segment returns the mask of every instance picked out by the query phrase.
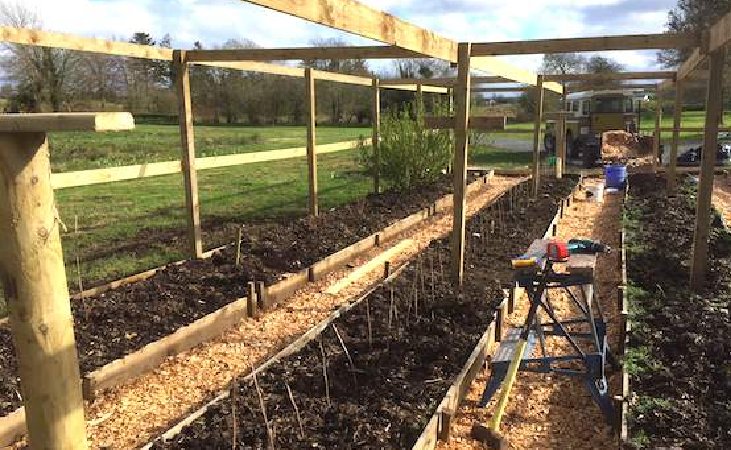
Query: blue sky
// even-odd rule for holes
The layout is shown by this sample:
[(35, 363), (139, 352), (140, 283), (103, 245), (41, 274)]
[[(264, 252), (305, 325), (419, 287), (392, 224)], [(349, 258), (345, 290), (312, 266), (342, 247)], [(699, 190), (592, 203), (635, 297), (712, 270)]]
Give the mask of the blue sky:
[[(196, 40), (208, 47), (220, 44), (230, 38), (249, 39), (262, 46), (304, 46), (313, 39), (339, 37), (352, 44), (371, 44), (368, 40), (313, 24), (237, 0), (65, 0), (22, 0), (23, 4), (36, 10), (47, 29), (103, 38), (128, 36), (137, 31), (147, 31), (157, 37), (169, 32), (176, 48), (190, 48)], [(394, 14), (403, 19), (459, 41), (493, 41), (614, 34), (655, 33), (663, 31), (669, 10), (678, 0), (361, 0), (366, 4)], [(656, 69), (655, 52), (606, 52), (606, 56), (614, 57), (632, 70)], [(540, 63), (541, 56), (519, 56), (508, 58), (521, 67), (535, 69)]]

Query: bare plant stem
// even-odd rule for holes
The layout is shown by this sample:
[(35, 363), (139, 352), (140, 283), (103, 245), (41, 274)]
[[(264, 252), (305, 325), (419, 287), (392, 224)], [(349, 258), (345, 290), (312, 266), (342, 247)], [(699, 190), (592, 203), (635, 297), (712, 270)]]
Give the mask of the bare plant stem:
[(322, 358), (322, 363), (323, 375), (325, 384), (325, 388), (327, 405), (329, 408), (331, 405), (330, 392), (329, 388), (329, 384), (327, 372), (327, 361), (325, 352), (324, 347), (322, 341), (322, 337), (320, 337), (319, 344), (321, 352)]
[(388, 320), (388, 329), (390, 330), (392, 327), (392, 323), (393, 317), (395, 314), (394, 295), (393, 290), (393, 286), (390, 286), (390, 302)]
[(369, 300), (370, 299), (366, 298), (366, 305), (367, 327), (367, 337), (369, 345), (369, 348), (372, 348), (372, 325)]
[(355, 369), (354, 363), (350, 354), (335, 324), (332, 324), (332, 327), (345, 353), (350, 365), (353, 370)]
[(273, 434), (268, 419), (265, 405), (262, 392), (258, 383), (255, 371), (253, 374), (253, 379), (257, 393), (265, 424), (269, 441), (270, 448), (274, 448)]
[(235, 265), (237, 268), (240, 264), (241, 253), (242, 231), (242, 227), (238, 227), (237, 238), (237, 245), (236, 250)]
[(300, 432), (300, 436), (299, 434), (300, 439), (304, 439), (305, 436), (302, 421), (298, 407), (294, 399), (292, 391), (287, 381), (285, 379), (285, 385), (288, 392), (289, 397), (295, 411), (299, 426)]
[(232, 404), (231, 408), (232, 424), (232, 449), (236, 449), (237, 439), (237, 415), (236, 408), (238, 389), (239, 388), (238, 383), (234, 383), (231, 393), (231, 400)]

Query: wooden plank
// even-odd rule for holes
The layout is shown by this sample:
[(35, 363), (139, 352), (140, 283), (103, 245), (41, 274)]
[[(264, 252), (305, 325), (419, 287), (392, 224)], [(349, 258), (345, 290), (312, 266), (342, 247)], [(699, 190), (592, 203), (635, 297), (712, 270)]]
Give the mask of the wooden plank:
[(375, 167), (373, 175), (374, 179), (374, 193), (380, 193), (380, 167), (381, 163), (380, 158), (380, 128), (381, 116), (379, 79), (374, 77), (372, 81), (372, 97), (371, 101), (372, 123), (372, 134), (371, 143), (373, 150)]
[(0, 26), (0, 41), (9, 43), (57, 48), (97, 53), (108, 55), (171, 61), (173, 50), (165, 48), (91, 38), (84, 37), (68, 34), (23, 28), (17, 28), (6, 26)]
[(134, 129), (134, 121), (132, 115), (127, 112), (74, 112), (72, 113), (16, 113), (0, 114), (0, 132), (19, 132), (23, 133), (46, 132), (87, 131), (118, 131)]
[[(317, 80), (330, 81), (347, 84), (365, 86), (372, 86), (372, 79), (368, 77), (330, 72), (316, 70), (312, 69), (312, 77)], [(305, 79), (307, 80), (307, 75), (305, 75)]]
[[(503, 77), (516, 82), (531, 85), (537, 85), (537, 75), (530, 71), (513, 66), (502, 59), (492, 56), (484, 56), (482, 57), (473, 57), (471, 60), (471, 67), (475, 70), (489, 71)], [(546, 89), (560, 94), (563, 93), (563, 85), (553, 82), (542, 82), (542, 89)]]
[(244, 297), (237, 300), (160, 339), (125, 357), (114, 361), (91, 373), (84, 376), (82, 382), (85, 399), (92, 400), (99, 391), (111, 388), (140, 375), (158, 366), (169, 357), (189, 349), (216, 336), (237, 323), (242, 319), (247, 317), (247, 310), (248, 298)]
[(194, 135), (190, 87), (190, 70), (185, 61), (185, 52), (177, 50), (174, 53), (174, 68), (176, 76), (176, 90), (178, 106), (179, 127), (181, 139), (181, 166), (184, 177), (184, 183), (186, 203), (186, 212), (188, 243), (188, 250), (190, 258), (200, 258), (203, 252), (202, 245), (197, 176), (196, 168)]
[[(501, 114), (500, 116), (478, 116), (470, 117), (468, 128), (475, 130), (504, 130), (506, 126), (507, 116)], [(455, 120), (453, 117), (437, 117), (429, 116), (424, 118), (425, 127), (433, 129), (453, 129)]]
[(702, 52), (700, 48), (696, 48), (691, 54), (689, 58), (684, 62), (680, 66), (677, 71), (676, 80), (683, 80), (689, 77), (696, 69), (700, 64), (704, 62), (706, 58), (706, 54)]
[(660, 158), (660, 149), (662, 136), (661, 127), (662, 113), (663, 103), (662, 94), (659, 90), (656, 94), (655, 107), (655, 124), (653, 146), (652, 168), (655, 173), (657, 171), (658, 161)]
[(670, 196), (675, 193), (677, 186), (677, 159), (680, 140), (680, 132), (682, 117), (682, 113), (684, 89), (683, 90), (684, 83), (683, 80), (676, 82), (674, 109), (673, 126), (672, 131), (673, 135), (668, 167), (667, 172), (667, 191)]
[(309, 210), (311, 216), (318, 216), (317, 161), (316, 130), (316, 98), (314, 78), (311, 68), (307, 68), (305, 72), (306, 99), (307, 109), (307, 153), (309, 194), (308, 198)]
[(0, 418), (0, 447), (10, 447), (22, 438), (27, 432), (25, 422), (25, 411), (24, 407), (21, 407), (16, 410)]
[(411, 58), (424, 58), (421, 54), (395, 46), (344, 46), (268, 48), (226, 49), (204, 50), (188, 50), (189, 62), (225, 62), (248, 61), (299, 60), (327, 60), (360, 59), (388, 59)]
[(454, 136), (455, 146), (453, 170), (454, 179), (453, 210), (453, 224), (451, 241), (451, 274), (456, 287), (461, 287), (463, 282), (464, 268), (464, 254), (466, 246), (465, 238), (466, 228), (466, 196), (465, 190), (467, 170), (468, 150), (468, 125), (470, 114), (470, 53), (471, 45), (467, 43), (459, 43), (458, 82), (455, 86), (455, 117)]
[(532, 166), (533, 188), (534, 195), (537, 195), (540, 182), (540, 156), (541, 130), (543, 119), (544, 91), (542, 87), (543, 78), (539, 74), (536, 88), (538, 93), (536, 98), (534, 126), (533, 135), (533, 157)]
[(406, 248), (410, 246), (415, 242), (411, 239), (406, 239), (381, 253), (364, 264), (358, 267), (346, 276), (342, 278), (325, 290), (326, 294), (335, 295), (355, 282), (359, 280), (371, 272), (382, 267), (384, 263), (402, 252)]
[(661, 33), (657, 34), (622, 35), (576, 38), (543, 39), (505, 42), (472, 43), (472, 57), (503, 55), (534, 54), (543, 54), (604, 51), (617, 50), (650, 50), (673, 49), (693, 47), (699, 45), (699, 39), (696, 35), (689, 33)]
[[(456, 78), (427, 78), (423, 79), (418, 79), (426, 86), (451, 87), (456, 83)], [(509, 83), (511, 80), (498, 76), (472, 76), (471, 80), (473, 84), (486, 83)], [(394, 79), (383, 79), (380, 81), (384, 84), (395, 86), (400, 85), (413, 85), (416, 80), (412, 78), (396, 78)]]
[[(399, 84), (381, 83), (380, 86), (383, 89), (391, 89), (405, 91), (416, 92), (418, 89), (418, 84), (413, 82), (409, 84)], [(423, 92), (444, 94), (448, 93), (447, 88), (424, 85), (422, 88)]]
[(727, 13), (710, 28), (708, 43), (708, 51), (713, 52), (724, 47), (731, 39), (731, 13)]
[[(692, 289), (700, 289), (704, 285), (708, 262), (708, 245), (711, 209), (711, 205), (716, 157), (716, 151), (703, 151), (702, 156), (700, 178), (698, 187), (696, 217), (694, 229), (693, 250), (690, 282)], [(718, 140), (718, 125), (722, 117), (723, 109), (722, 93), (723, 77), (723, 69), (726, 49), (722, 48), (711, 53), (709, 57), (710, 63), (710, 77), (708, 83), (706, 106), (705, 131), (703, 149), (716, 149)]]
[(516, 93), (521, 92), (527, 92), (533, 89), (532, 87), (522, 86), (517, 86), (515, 87), (483, 87), (475, 88), (470, 91), (473, 93), (498, 93), (505, 92), (509, 93), (514, 92)]
[[(322, 0), (315, 2), (300, 0), (293, 2), (289, 0), (244, 0), (251, 3), (326, 26), (359, 35), (363, 37), (403, 48), (426, 56), (453, 62), (458, 62), (457, 43), (433, 32), (411, 24), (391, 15), (365, 5), (355, 0)], [(475, 69), (489, 71), (495, 75), (535, 85), (535, 74), (515, 67), (504, 61), (493, 58), (486, 58), (479, 61), (475, 61), (473, 65)], [(553, 85), (545, 87), (550, 89), (561, 88)]]
[(675, 71), (643, 71), (639, 72), (626, 72), (602, 74), (574, 74), (570, 73), (564, 74), (547, 74), (543, 76), (545, 81), (565, 82), (576, 81), (597, 81), (620, 80), (673, 80), (675, 77)]
[[(634, 84), (624, 84), (610, 85), (607, 89), (635, 89), (654, 90), (658, 89), (659, 84), (655, 83), (636, 83)], [(572, 93), (575, 92), (580, 92), (592, 90), (596, 89), (596, 85), (582, 83), (582, 84), (571, 85), (567, 87), (567, 91)]]
[[(180, 173), (181, 169), (181, 161), (166, 161), (135, 165), (86, 170), (54, 174), (50, 175), (53, 189), (58, 189), (143, 178)], [(196, 158), (196, 167), (197, 171), (215, 168), (226, 167), (300, 157), (306, 157), (306, 147), (295, 147), (261, 152), (241, 153), (229, 155), (200, 158)], [(361, 141), (345, 141), (331, 144), (318, 145), (318, 153), (322, 154), (354, 149), (360, 145)], [(365, 139), (362, 144), (371, 145), (371, 139)]]

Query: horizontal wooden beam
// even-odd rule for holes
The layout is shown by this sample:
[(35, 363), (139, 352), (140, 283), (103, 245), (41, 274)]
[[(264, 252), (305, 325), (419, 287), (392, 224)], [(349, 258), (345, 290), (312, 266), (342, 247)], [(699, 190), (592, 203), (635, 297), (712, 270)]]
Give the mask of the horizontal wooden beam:
[(690, 48), (699, 45), (699, 39), (695, 34), (679, 33), (664, 33), (658, 34), (623, 35), (581, 38), (566, 38), (500, 42), (472, 43), (472, 56), (516, 55), (521, 54), (543, 54), (621, 50), (644, 50)]
[(67, 49), (87, 52), (100, 53), (108, 55), (172, 61), (172, 49), (166, 48), (84, 37), (68, 34), (31, 29), (0, 26), (0, 41), (9, 43)]
[[(456, 63), (458, 59), (458, 43), (428, 30), (409, 23), (391, 15), (365, 5), (355, 0), (320, 0), (316, 1), (268, 0), (241, 0), (316, 23), (415, 52), (430, 57)], [(486, 71), (494, 75), (502, 76), (511, 80), (536, 85), (537, 74), (516, 67), (504, 61), (495, 59), (483, 59), (472, 63), (474, 70)], [(562, 92), (560, 85), (548, 85), (547, 89)]]
[[(379, 83), (379, 87), (383, 89), (389, 89), (415, 92), (419, 90), (418, 84), (401, 84)], [(425, 93), (437, 93), (444, 94), (448, 93), (448, 88), (444, 87), (431, 86), (425, 85), (421, 85), (421, 91)]]
[[(129, 180), (179, 173), (181, 169), (180, 161), (165, 161), (136, 165), (124, 166), (51, 174), (51, 184), (54, 189), (58, 189)], [(196, 170), (201, 170), (301, 157), (306, 155), (306, 147), (298, 147), (260, 152), (242, 153), (229, 155), (200, 158), (196, 159)], [(331, 144), (317, 145), (317, 154), (322, 154), (357, 148), (360, 141), (346, 141)], [(370, 138), (363, 141), (364, 145), (370, 145)]]
[(335, 46), (331, 47), (309, 47), (275, 48), (228, 49), (210, 50), (191, 50), (187, 51), (189, 62), (226, 62), (249, 61), (296, 60), (336, 60), (359, 59), (388, 59), (411, 58), (424, 58), (421, 54), (395, 46)]
[[(471, 60), (471, 67), (476, 70), (486, 71), (497, 74), (514, 82), (526, 84), (534, 86), (537, 84), (537, 74), (527, 70), (516, 67), (497, 57), (488, 56), (486, 57), (473, 57)], [(563, 93), (563, 88), (561, 84), (553, 82), (543, 82), (541, 88), (559, 93)]]
[(22, 113), (0, 114), (0, 132), (52, 132), (75, 131), (117, 131), (134, 129), (134, 121), (132, 115), (127, 112), (94, 112), (86, 113), (78, 112), (76, 113)]
[[(424, 79), (402, 78), (397, 78), (395, 79), (381, 79), (381, 83), (386, 83), (390, 85), (396, 85), (405, 84), (410, 85), (420, 81), (423, 85), (451, 87), (456, 83), (456, 78), (428, 78)], [(471, 76), (471, 84), (490, 83), (511, 83), (512, 81), (499, 76)]]
[(636, 84), (628, 84), (614, 85), (610, 84), (606, 85), (599, 85), (583, 84), (572, 86), (567, 86), (567, 92), (571, 93), (595, 90), (625, 90), (634, 89), (657, 90), (659, 85), (658, 83), (638, 83)]
[(535, 87), (529, 86), (531, 87), (520, 86), (515, 87), (483, 87), (473, 88), (469, 91), (472, 93), (489, 93), (512, 92), (516, 93), (521, 92), (526, 92), (531, 90), (535, 90)]
[(563, 81), (567, 82), (576, 81), (598, 81), (621, 80), (641, 80), (664, 79), (675, 79), (675, 71), (647, 71), (645, 72), (626, 72), (599, 74), (550, 74), (544, 75), (544, 80), (560, 82)]
[[(505, 130), (507, 116), (501, 113), (501, 115), (489, 116), (491, 115), (469, 117), (468, 129), (479, 130)], [(454, 121), (454, 117), (445, 117), (447, 116), (437, 117), (430, 116), (424, 118), (424, 121), (426, 128), (435, 129), (454, 129), (455, 125)]]

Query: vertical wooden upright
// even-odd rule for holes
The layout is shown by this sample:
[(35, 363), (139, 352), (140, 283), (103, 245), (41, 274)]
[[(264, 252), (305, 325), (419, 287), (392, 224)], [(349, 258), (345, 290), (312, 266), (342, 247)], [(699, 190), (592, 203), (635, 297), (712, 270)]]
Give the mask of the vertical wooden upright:
[(543, 106), (544, 100), (543, 79), (543, 75), (538, 75), (536, 85), (536, 102), (534, 131), (532, 176), (533, 178), (533, 192), (534, 196), (537, 196), (540, 183), (540, 154), (541, 128), (543, 120)]
[(454, 92), (455, 100), (454, 138), (455, 144), (453, 173), (454, 179), (452, 249), (451, 273), (456, 287), (461, 287), (463, 282), (466, 226), (466, 185), (468, 142), (467, 137), (470, 106), (470, 63), (471, 43), (458, 43), (458, 74)]
[(59, 231), (61, 226), (50, 181), (51, 174), (48, 144), (45, 133), (29, 132), (25, 133), (0, 133), (0, 237), (0, 275), (9, 309), (9, 317), (17, 361), (26, 419), (29, 447), (39, 449), (87, 449), (80, 377), (71, 310)]
[(555, 173), (556, 179), (561, 179), (563, 174), (566, 149), (566, 118), (564, 114), (561, 114), (556, 121), (556, 150)]
[(684, 91), (684, 86), (682, 80), (677, 80), (675, 84), (674, 118), (673, 123), (673, 130), (672, 145), (668, 163), (667, 176), (667, 191), (670, 196), (675, 193), (677, 186), (677, 160), (680, 137), (680, 130), (682, 122), (682, 111)]
[(172, 53), (176, 76), (176, 90), (178, 105), (178, 117), (181, 140), (181, 151), (182, 155), (181, 162), (186, 199), (189, 254), (190, 258), (200, 258), (203, 254), (201, 234), (200, 213), (197, 176), (195, 164), (195, 151), (191, 96), (190, 89), (190, 76), (189, 67), (185, 60), (185, 51), (176, 50)]
[(725, 49), (723, 47), (710, 53), (709, 58), (709, 76), (707, 92), (705, 127), (700, 177), (698, 187), (696, 217), (694, 232), (692, 261), (691, 266), (690, 284), (693, 289), (698, 289), (703, 286), (707, 269), (708, 247), (711, 205), (714, 177), (714, 169), (716, 161), (716, 151), (718, 140), (718, 130), (723, 111), (722, 90)]
[(658, 160), (660, 160), (660, 165), (662, 165), (660, 152), (661, 140), (661, 131), (662, 109), (662, 92), (658, 89), (656, 91), (656, 103), (655, 126), (653, 145), (653, 155), (652, 163), (653, 171), (657, 171)]
[(315, 80), (311, 68), (305, 68), (305, 78), (308, 115), (307, 128), (307, 153), (308, 171), (309, 193), (309, 211), (311, 215), (318, 216), (317, 158), (316, 151), (316, 113)]
[(375, 170), (373, 175), (374, 177), (374, 193), (380, 193), (380, 112), (380, 83), (378, 78), (373, 78), (372, 83), (372, 146), (374, 154), (374, 164)]

